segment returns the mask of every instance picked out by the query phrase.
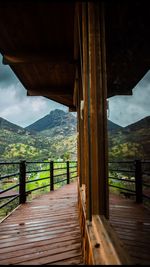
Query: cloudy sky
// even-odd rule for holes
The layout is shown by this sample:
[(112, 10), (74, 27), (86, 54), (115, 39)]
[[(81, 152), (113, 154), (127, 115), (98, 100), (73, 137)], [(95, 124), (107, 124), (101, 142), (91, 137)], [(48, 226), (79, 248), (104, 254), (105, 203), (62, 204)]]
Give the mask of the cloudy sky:
[(115, 123), (120, 125), (124, 127), (137, 121), (147, 116), (150, 116), (150, 71), (148, 71), (140, 81), (133, 89), (133, 94), (130, 96), (117, 96), (109, 98), (109, 104), (108, 119), (113, 121)]
[[(0, 54), (0, 117), (5, 119), (20, 126), (25, 127), (46, 115), (52, 110), (58, 108), (63, 110), (68, 111), (67, 107), (43, 97), (29, 96), (26, 95), (27, 92), (21, 84), (9, 66), (2, 64), (2, 57)], [(147, 116), (150, 116), (150, 70), (133, 90), (133, 96), (117, 96), (109, 98), (109, 106), (108, 119), (121, 126), (126, 126), (139, 120)]]
[(68, 111), (68, 107), (67, 107), (56, 102), (50, 100), (44, 97), (37, 96), (26, 96), (27, 92), (22, 85), (14, 73), (8, 65), (3, 65), (2, 62), (2, 57), (0, 54), (0, 117), (1, 117), (7, 120), (22, 127), (25, 127), (46, 115), (52, 110), (57, 109), (55, 108), (61, 109), (65, 111)]

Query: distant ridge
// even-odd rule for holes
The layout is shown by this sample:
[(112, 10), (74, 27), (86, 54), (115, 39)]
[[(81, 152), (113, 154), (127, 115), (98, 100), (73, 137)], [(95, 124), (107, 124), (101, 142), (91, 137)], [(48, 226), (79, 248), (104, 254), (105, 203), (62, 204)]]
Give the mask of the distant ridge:
[(26, 130), (25, 129), (17, 125), (12, 123), (7, 120), (0, 117), (0, 129), (5, 129), (15, 132), (19, 132), (17, 131), (22, 132), (24, 132), (25, 134)]
[[(30, 131), (35, 131), (39, 132), (54, 128), (55, 127), (61, 127), (70, 126), (68, 127), (75, 126), (77, 122), (77, 121), (76, 117), (69, 112), (66, 112), (62, 110), (56, 109), (52, 111), (47, 115), (30, 125), (25, 128), (26, 129)], [(108, 131), (116, 131), (122, 129), (122, 127), (108, 120)]]
[(120, 126), (112, 122), (113, 121), (108, 120), (107, 123), (108, 121), (108, 131), (111, 132), (115, 132), (123, 129), (124, 128)]
[(35, 131), (39, 132), (54, 128), (55, 127), (62, 127), (69, 126), (67, 127), (75, 126), (76, 128), (76, 117), (69, 112), (65, 112), (65, 111), (58, 109), (54, 109), (56, 110), (52, 110), (49, 114), (38, 120), (32, 124), (24, 128), (30, 131)]
[(150, 128), (150, 116), (148, 116), (136, 122), (125, 127), (124, 128), (125, 132), (126, 130), (128, 131), (132, 131), (136, 130), (135, 131), (140, 129), (142, 128), (146, 129)]

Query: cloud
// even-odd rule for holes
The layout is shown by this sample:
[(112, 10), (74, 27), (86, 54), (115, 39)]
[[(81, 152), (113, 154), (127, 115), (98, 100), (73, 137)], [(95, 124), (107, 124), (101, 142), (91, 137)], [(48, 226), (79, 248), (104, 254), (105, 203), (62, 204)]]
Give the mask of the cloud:
[[(37, 96), (27, 96), (27, 92), (25, 88), (23, 86), (10, 68), (11, 67), (7, 66), (0, 64), (0, 117), (10, 121), (11, 122), (20, 126), (25, 127), (46, 115), (52, 110), (57, 109), (55, 108), (61, 109), (65, 111), (68, 111), (68, 107), (67, 107), (56, 102), (43, 97)], [(2, 57), (0, 56), (0, 60), (2, 60)]]
[(66, 111), (69, 109), (68, 108), (53, 101), (47, 99), (43, 97), (30, 96), (26, 96), (26, 90), (22, 88), (20, 87), (22, 86), (15, 87), (17, 86), (10, 86), (12, 87), (8, 87), (4, 90), (5, 89), (0, 90), (0, 117), (4, 118), (15, 124), (25, 127), (46, 115), (52, 110), (56, 108), (58, 108)]
[(150, 116), (150, 71), (148, 71), (141, 81), (134, 87), (133, 91), (133, 95), (129, 96), (116, 96), (109, 98), (109, 110), (108, 115), (109, 113), (108, 119), (119, 125), (124, 126), (126, 126), (135, 122), (147, 116)]

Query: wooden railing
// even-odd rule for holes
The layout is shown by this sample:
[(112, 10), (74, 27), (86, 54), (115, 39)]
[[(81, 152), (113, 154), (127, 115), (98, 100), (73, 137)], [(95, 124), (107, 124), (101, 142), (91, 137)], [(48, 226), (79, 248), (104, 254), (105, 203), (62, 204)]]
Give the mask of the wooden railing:
[[(37, 190), (45, 192), (52, 191), (57, 188), (65, 184), (69, 184), (73, 180), (77, 178), (77, 161), (55, 162), (57, 161), (38, 161), (34, 162), (28, 161), (22, 161), (18, 162), (0, 162), (0, 169), (1, 167), (0, 176), (0, 217), (2, 217), (3, 212), (1, 212), (4, 208), (8, 207), (8, 211), (5, 211), (6, 215), (10, 210), (14, 209), (18, 205), (25, 203), (28, 196), (31, 197), (31, 193), (37, 191)], [(10, 204), (15, 203), (16, 204)]]
[[(120, 193), (125, 195), (126, 197), (135, 196), (137, 204), (138, 203), (142, 203), (144, 198), (145, 199), (149, 200), (150, 198), (149, 190), (150, 184), (150, 161), (146, 160), (148, 161), (134, 160), (136, 161), (113, 161), (109, 162), (109, 186), (112, 187), (117, 188), (120, 192)], [(117, 185), (114, 185), (116, 181)]]

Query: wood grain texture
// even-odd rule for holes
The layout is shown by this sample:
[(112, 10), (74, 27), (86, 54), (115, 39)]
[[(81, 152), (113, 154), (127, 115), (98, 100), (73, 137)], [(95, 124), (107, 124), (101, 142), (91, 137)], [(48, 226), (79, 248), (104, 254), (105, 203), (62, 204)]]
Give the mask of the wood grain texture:
[(79, 223), (77, 201), (77, 186), (76, 182), (72, 183), (52, 192), (40, 196), (27, 203), (20, 206), (0, 224), (0, 263), (6, 265), (41, 265), (45, 264), (78, 265), (83, 264), (83, 260), (81, 246), (81, 235)]
[(119, 238), (122, 240), (132, 259), (135, 265), (145, 265), (150, 264), (150, 210), (149, 210), (141, 204), (136, 203), (132, 200), (124, 198), (119, 195), (110, 194), (110, 220), (111, 224), (117, 233)]

